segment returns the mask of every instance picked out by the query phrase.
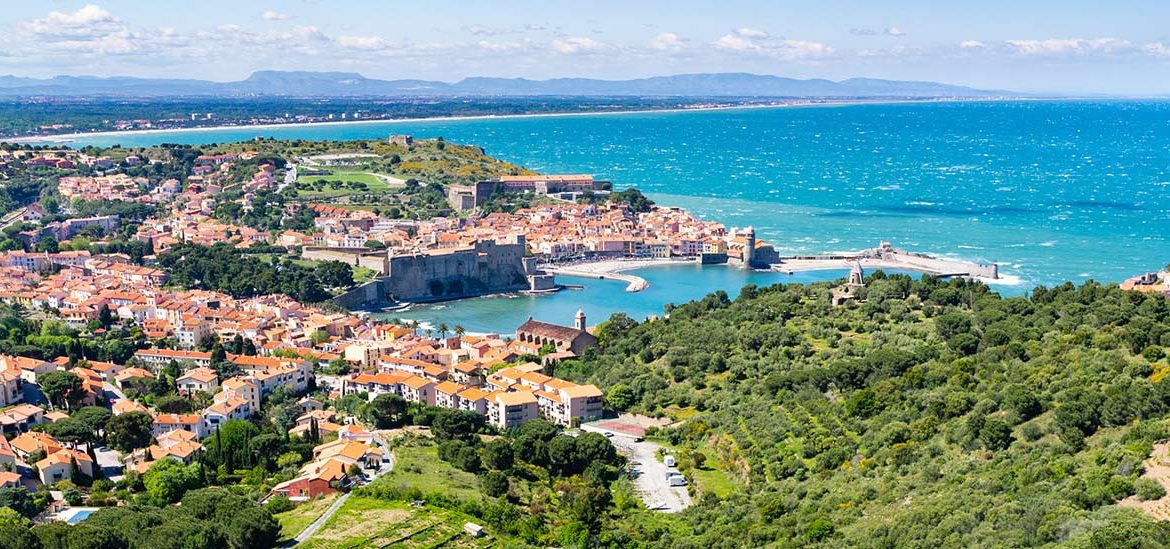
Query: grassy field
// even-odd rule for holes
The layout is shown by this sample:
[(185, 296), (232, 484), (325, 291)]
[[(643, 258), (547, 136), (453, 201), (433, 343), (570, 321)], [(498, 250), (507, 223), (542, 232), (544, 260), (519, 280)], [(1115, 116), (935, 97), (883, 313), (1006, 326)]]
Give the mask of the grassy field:
[(384, 484), (395, 486), (419, 487), (424, 493), (438, 491), (449, 494), (460, 499), (478, 499), (481, 493), (478, 478), (473, 474), (462, 471), (439, 459), (437, 455), (437, 446), (403, 446), (395, 450), (396, 459), (393, 471), (375, 480), (373, 485)]
[(281, 540), (291, 540), (325, 511), (338, 495), (334, 494), (302, 503), (292, 510), (274, 515), (281, 527)]
[(393, 186), (385, 180), (371, 173), (359, 171), (329, 170), (330, 175), (303, 175), (298, 177), (298, 183), (313, 183), (320, 180), (329, 182), (338, 181), (343, 183), (348, 182), (355, 182), (367, 184), (368, 190), (356, 190), (343, 186), (337, 189), (330, 188), (327, 184), (322, 191), (298, 189), (298, 195), (308, 197), (328, 197), (370, 193), (386, 193), (392, 188), (400, 188), (397, 185)]
[(429, 548), (466, 548), (499, 546), (502, 541), (489, 537), (477, 539), (462, 533), (464, 523), (475, 521), (472, 517), (457, 512), (431, 507), (412, 507), (404, 503), (355, 496), (350, 498), (328, 522), (315, 535), (300, 546), (308, 549), (376, 547)]

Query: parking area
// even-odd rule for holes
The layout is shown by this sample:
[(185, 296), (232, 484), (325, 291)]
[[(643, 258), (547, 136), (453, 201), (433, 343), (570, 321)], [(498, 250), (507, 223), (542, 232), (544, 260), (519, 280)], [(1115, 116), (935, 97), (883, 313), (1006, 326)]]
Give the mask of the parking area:
[(658, 452), (662, 445), (641, 439), (645, 430), (636, 424), (620, 420), (604, 420), (582, 425), (581, 430), (604, 434), (609, 437), (619, 452), (628, 458), (636, 489), (648, 509), (664, 512), (678, 512), (690, 506), (692, 502), (687, 486), (670, 486), (668, 478), (669, 473), (678, 471), (659, 460)]

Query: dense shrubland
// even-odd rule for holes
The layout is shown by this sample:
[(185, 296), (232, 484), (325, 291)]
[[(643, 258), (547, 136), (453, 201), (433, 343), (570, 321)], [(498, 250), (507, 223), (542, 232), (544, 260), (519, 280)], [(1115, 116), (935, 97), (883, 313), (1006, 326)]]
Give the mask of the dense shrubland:
[(639, 324), (619, 314), (598, 328), (605, 352), (561, 365), (557, 374), (595, 381), (607, 389), (610, 406), (687, 418), (680, 426), (656, 434), (674, 445), (715, 450), (720, 468), (738, 477), (747, 488), (722, 499), (707, 493), (673, 525), (642, 533), (642, 541), (662, 547), (725, 547), (820, 544), (883, 547), (1093, 545), (1170, 544), (1167, 527), (1111, 504), (1141, 489), (1147, 496), (1157, 493), (1137, 480), (1153, 443), (1170, 436), (1170, 385), (1159, 382), (1168, 370), (1162, 348), (1170, 344), (1170, 310), (1165, 299), (1094, 284), (1035, 289), (1029, 297), (1002, 298), (980, 283), (874, 274), (857, 305), (834, 308), (828, 302), (829, 285), (745, 287), (734, 302), (722, 292), (668, 310), (668, 319)]

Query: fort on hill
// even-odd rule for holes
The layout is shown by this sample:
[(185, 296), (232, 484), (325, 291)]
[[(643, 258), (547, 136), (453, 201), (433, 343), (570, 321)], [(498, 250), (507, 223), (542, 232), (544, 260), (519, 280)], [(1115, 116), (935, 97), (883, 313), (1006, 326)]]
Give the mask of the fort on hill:
[(505, 175), (492, 180), (484, 180), (468, 185), (449, 185), (447, 191), (448, 202), (456, 211), (466, 211), (480, 206), (491, 196), (496, 193), (526, 193), (539, 194), (573, 201), (581, 194), (587, 192), (608, 192), (613, 187), (610, 181), (594, 179), (593, 175)]

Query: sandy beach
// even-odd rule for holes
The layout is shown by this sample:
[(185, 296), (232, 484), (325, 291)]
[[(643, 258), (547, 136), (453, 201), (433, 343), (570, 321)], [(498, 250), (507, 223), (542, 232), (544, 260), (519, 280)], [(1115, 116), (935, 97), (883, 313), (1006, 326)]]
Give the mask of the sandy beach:
[(406, 123), (512, 119), (626, 115), (759, 109), (820, 107), (837, 107), (854, 105), (965, 101), (959, 98), (949, 98), (939, 99), (929, 98), (916, 100), (896, 99), (840, 100), (813, 101), (803, 100), (778, 101), (774, 103), (762, 104), (718, 106), (699, 106), (691, 108), (642, 109), (630, 110), (491, 115), (447, 116), (315, 122), (295, 122), (275, 124), (236, 124), (203, 127), (82, 132), (66, 134), (5, 138), (0, 140), (15, 143), (55, 143), (66, 144), (73, 140), (96, 137), (110, 137), (159, 134), (213, 132), (236, 129), (251, 129), (260, 130), (285, 128)]
[(558, 275), (600, 279), (608, 279), (619, 280), (627, 282), (626, 292), (639, 292), (649, 287), (649, 282), (638, 276), (624, 273), (627, 271), (650, 267), (689, 263), (694, 263), (693, 259), (684, 261), (666, 259), (612, 259), (586, 262), (561, 266), (548, 265), (543, 267), (545, 271)]

